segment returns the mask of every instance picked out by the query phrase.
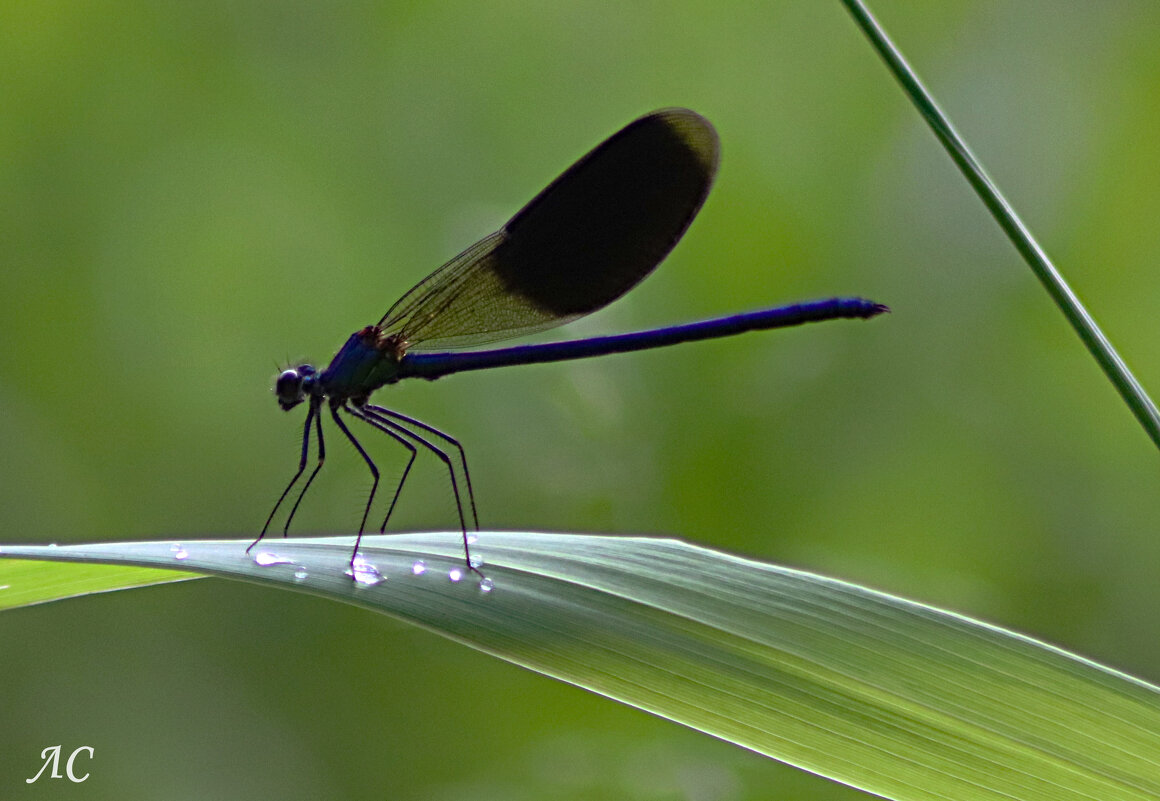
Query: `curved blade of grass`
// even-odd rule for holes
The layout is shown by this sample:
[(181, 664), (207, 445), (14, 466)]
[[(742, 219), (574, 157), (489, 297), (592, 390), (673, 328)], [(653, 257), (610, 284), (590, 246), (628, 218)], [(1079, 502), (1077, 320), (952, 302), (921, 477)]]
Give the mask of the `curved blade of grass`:
[[(472, 574), (463, 574), (457, 533), (364, 537), (364, 555), (385, 578), (377, 584), (357, 584), (346, 576), (350, 538), (280, 540), (247, 558), (244, 542), (130, 543), (0, 549), (0, 557), (159, 567), (170, 566), (306, 592), (392, 615), (489, 653), (849, 785), (894, 799), (1160, 799), (1160, 692), (1157, 688), (1026, 638), (951, 614), (835, 580), (746, 560), (671, 540), (570, 535), (486, 533), (479, 544), (493, 588), (485, 592)], [(0, 558), (0, 597), (31, 577), (30, 571)], [(157, 580), (152, 569), (141, 580)]]
[(15, 608), (93, 594), (203, 577), (195, 574), (180, 574), (171, 569), (151, 569), (135, 567), (123, 567), (91, 561), (72, 563), (56, 563), (0, 561), (0, 610)]
[(842, 1), (972, 186), (1079, 336), (1155, 444), (1160, 448), (1160, 413), (1142, 386), (1050, 260), (1045, 252), (990, 177), (896, 46), (861, 0)]

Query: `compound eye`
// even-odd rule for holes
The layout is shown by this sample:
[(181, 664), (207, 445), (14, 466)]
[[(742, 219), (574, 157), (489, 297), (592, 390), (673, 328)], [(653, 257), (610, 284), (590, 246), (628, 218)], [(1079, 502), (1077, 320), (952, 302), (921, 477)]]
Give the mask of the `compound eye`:
[(284, 410), (288, 410), (304, 400), (303, 385), (303, 378), (298, 369), (287, 369), (278, 376), (275, 387), (275, 393), (279, 404)]

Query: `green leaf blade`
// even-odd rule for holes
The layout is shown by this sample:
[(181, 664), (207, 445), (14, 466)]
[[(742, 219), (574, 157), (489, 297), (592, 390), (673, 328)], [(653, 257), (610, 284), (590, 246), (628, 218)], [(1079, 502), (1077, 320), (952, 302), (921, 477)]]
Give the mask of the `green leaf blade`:
[[(463, 567), (458, 534), (395, 535), (364, 538), (363, 554), (386, 579), (373, 586), (358, 585), (347, 576), (350, 538), (280, 540), (262, 546), (275, 563), (264, 567), (244, 553), (246, 542), (186, 542), (187, 559), (176, 561), (170, 543), (130, 543), (52, 548), (3, 546), (0, 556), (177, 567), (312, 593), (392, 615), (502, 658), (872, 793), (898, 799), (1160, 799), (1160, 694), (1155, 687), (1029, 639), (975, 621), (831, 579), (734, 557), (672, 540), (487, 532), (478, 547), (495, 588), (486, 593)], [(0, 562), (0, 586), (8, 583), (8, 563)]]

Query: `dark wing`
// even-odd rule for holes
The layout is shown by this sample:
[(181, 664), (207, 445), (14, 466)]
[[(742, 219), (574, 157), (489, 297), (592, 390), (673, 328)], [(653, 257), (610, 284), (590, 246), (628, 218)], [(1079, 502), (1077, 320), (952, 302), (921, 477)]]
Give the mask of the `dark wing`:
[(700, 115), (685, 109), (665, 109), (642, 117), (607, 139), (561, 175), (500, 229), (449, 261), (405, 294), (378, 323), (386, 332), (399, 334), (414, 348), (426, 350), (454, 348), (519, 336), (560, 325), (601, 308), (628, 291), (652, 271), (674, 247), (704, 203), (717, 168), (720, 147), (713, 126)]

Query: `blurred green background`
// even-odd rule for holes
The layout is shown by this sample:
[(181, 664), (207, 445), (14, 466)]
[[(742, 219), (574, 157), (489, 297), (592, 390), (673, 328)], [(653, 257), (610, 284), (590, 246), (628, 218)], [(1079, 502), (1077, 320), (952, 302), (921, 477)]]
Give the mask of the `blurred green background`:
[[(634, 117), (666, 104), (696, 108), (718, 126), (725, 155), (714, 193), (684, 241), (655, 275), (612, 308), (574, 324), (557, 336), (608, 334), (810, 298), (859, 294), (892, 305), (894, 314), (594, 361), (467, 374), (385, 390), (380, 401), (452, 432), (467, 444), (484, 527), (671, 535), (885, 589), (1012, 627), (1149, 679), (1158, 679), (1160, 463), (1153, 447), (836, 2), (502, 3), (6, 2), (0, 8), (0, 541), (22, 543), (252, 536), (295, 468), (302, 414), (283, 415), (269, 392), (277, 368), (306, 357), (324, 363), (352, 331), (375, 320), (415, 281), (506, 219), (571, 162)], [(366, 612), (303, 596), (208, 580), (20, 610), (0, 616), (0, 797), (39, 798), (743, 799), (856, 799), (860, 794)], [(1160, 391), (1156, 304), (1160, 294), (1160, 93), (1159, 6), (1151, 2), (878, 2), (876, 10), (1145, 385)], [(370, 484), (362, 462), (332, 434), (333, 454), (302, 512), (299, 532), (351, 532)], [(422, 462), (397, 513), (400, 528), (451, 528), (455, 514), (440, 465)], [(45, 746), (94, 747), (85, 784), (31, 779)], [(368, 434), (388, 481), (402, 468), (402, 456)]]

